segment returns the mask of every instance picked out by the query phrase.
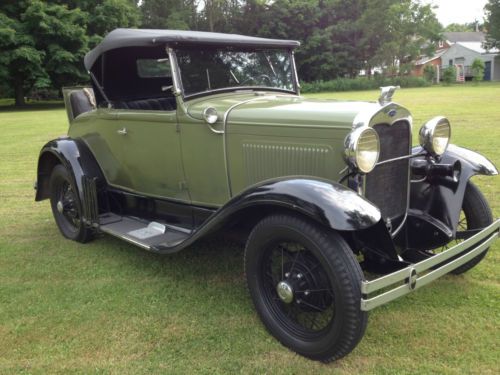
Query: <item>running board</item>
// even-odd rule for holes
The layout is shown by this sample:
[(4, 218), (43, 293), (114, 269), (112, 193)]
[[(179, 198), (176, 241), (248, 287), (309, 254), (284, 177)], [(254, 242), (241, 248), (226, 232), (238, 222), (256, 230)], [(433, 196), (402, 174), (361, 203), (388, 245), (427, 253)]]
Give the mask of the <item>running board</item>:
[(162, 223), (146, 221), (135, 217), (117, 215), (112, 213), (107, 213), (99, 216), (99, 229), (103, 232), (119, 238), (152, 252), (158, 252), (157, 248), (172, 248), (182, 243), (191, 236), (191, 231), (186, 229)]

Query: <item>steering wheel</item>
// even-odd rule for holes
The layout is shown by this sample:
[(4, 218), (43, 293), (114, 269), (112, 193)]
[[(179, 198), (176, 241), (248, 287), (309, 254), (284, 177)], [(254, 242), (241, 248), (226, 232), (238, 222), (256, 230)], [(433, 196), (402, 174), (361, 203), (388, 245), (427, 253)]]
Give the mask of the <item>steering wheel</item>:
[(250, 82), (252, 82), (260, 84), (264, 84), (267, 83), (263, 81), (267, 81), (270, 85), (272, 85), (272, 81), (270, 77), (268, 75), (264, 74), (261, 74), (256, 77), (249, 77), (240, 83), (240, 86), (242, 86), (247, 83)]

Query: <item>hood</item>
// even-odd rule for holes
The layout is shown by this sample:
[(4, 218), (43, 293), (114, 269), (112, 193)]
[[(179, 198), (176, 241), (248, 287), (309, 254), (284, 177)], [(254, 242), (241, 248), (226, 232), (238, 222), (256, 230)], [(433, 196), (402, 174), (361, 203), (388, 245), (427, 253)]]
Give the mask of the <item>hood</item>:
[(288, 94), (274, 93), (262, 93), (248, 92), (242, 93), (220, 94), (193, 100), (187, 103), (187, 111), (190, 116), (203, 121), (203, 111), (209, 107), (216, 108), (221, 122), (229, 111), (229, 121), (233, 124), (241, 123), (252, 124), (297, 126), (342, 127), (351, 128), (356, 117), (361, 113), (373, 113), (382, 107), (376, 102), (369, 102), (311, 99)]

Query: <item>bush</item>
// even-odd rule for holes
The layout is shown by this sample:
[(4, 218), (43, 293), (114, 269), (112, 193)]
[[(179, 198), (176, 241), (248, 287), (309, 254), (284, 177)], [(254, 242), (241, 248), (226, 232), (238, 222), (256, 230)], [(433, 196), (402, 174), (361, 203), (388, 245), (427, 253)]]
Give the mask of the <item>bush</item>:
[(484, 78), (485, 64), (483, 60), (476, 58), (473, 62), (471, 67), (473, 76), (473, 81), (478, 82), (483, 80)]
[(426, 80), (430, 82), (434, 82), (436, 75), (435, 67), (432, 65), (426, 65), (423, 70), (423, 74)]
[(359, 77), (352, 79), (344, 78), (340, 78), (328, 81), (304, 82), (301, 83), (301, 93), (313, 93), (331, 91), (353, 91), (377, 89), (382, 86), (420, 87), (425, 87), (431, 84), (421, 77), (413, 77), (409, 76), (399, 77), (384, 77), (380, 75), (375, 75), (373, 79), (368, 79), (365, 77)]
[(451, 66), (443, 70), (442, 75), (442, 80), (446, 86), (456, 81), (456, 70), (454, 66)]

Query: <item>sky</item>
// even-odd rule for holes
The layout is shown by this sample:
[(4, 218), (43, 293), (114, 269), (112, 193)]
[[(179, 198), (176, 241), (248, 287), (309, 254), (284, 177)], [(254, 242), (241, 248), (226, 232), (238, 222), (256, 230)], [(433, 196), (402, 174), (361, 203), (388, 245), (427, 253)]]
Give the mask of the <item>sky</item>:
[(439, 21), (445, 26), (451, 23), (460, 23), (460, 24), (472, 22), (476, 20), (483, 22), (484, 14), (484, 7), (488, 0), (425, 0), (424, 3), (431, 3), (438, 6), (435, 12)]

